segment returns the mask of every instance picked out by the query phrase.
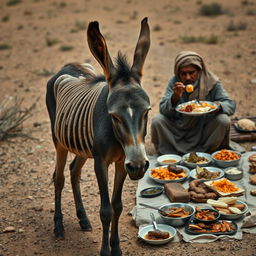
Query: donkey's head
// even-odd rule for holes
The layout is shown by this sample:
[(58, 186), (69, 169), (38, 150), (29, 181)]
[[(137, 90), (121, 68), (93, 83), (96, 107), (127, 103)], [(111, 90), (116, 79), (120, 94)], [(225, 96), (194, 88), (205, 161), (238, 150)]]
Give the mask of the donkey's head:
[(150, 109), (150, 103), (149, 98), (146, 93), (142, 88), (140, 84), (142, 73), (143, 65), (150, 46), (149, 28), (146, 17), (141, 21), (141, 29), (134, 55), (134, 59), (132, 67), (129, 67), (124, 56), (119, 53), (116, 64), (115, 67), (108, 52), (107, 46), (104, 38), (100, 32), (98, 22), (90, 22), (88, 29), (88, 42), (91, 52), (103, 68), (106, 80), (108, 81), (109, 89), (109, 93), (107, 102), (108, 112), (111, 115), (113, 128), (116, 138), (122, 146), (125, 153), (125, 168), (131, 179), (139, 179), (143, 176), (149, 165), (145, 150), (145, 137), (147, 128), (148, 112)]

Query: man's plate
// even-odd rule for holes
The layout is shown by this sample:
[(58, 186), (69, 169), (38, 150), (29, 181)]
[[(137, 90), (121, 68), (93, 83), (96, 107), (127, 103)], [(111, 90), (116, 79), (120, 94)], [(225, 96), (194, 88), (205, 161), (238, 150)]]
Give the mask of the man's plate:
[(219, 107), (214, 102), (206, 101), (198, 101), (194, 100), (184, 103), (180, 104), (175, 108), (178, 113), (179, 111), (179, 113), (191, 116), (199, 116), (207, 114), (212, 112), (216, 110)]

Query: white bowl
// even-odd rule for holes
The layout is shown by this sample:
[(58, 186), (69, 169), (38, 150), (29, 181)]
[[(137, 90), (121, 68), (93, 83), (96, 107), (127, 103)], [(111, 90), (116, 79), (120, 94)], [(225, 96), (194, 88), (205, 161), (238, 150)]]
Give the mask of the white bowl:
[(169, 232), (170, 236), (168, 237), (170, 238), (158, 240), (150, 240), (145, 238), (146, 234), (150, 231), (154, 231), (154, 229), (153, 225), (148, 225), (139, 229), (138, 233), (138, 237), (142, 239), (144, 241), (149, 244), (158, 245), (165, 244), (169, 242), (175, 237), (176, 233), (176, 229), (169, 225), (163, 224), (157, 224), (158, 229), (165, 232)]
[[(163, 165), (176, 164), (176, 165), (180, 163), (181, 159), (182, 159), (181, 156), (174, 154), (164, 154), (166, 155), (162, 155), (157, 158), (157, 161), (159, 165)], [(170, 162), (164, 162), (162, 161), (167, 161), (170, 160), (168, 161), (173, 160)]]
[(234, 152), (240, 156), (239, 159), (233, 160), (219, 160), (215, 159), (215, 155), (221, 151), (217, 151), (215, 152), (211, 155), (212, 157), (212, 158), (216, 164), (217, 165), (220, 167), (225, 168), (232, 166), (237, 166), (241, 158), (241, 153), (240, 153), (236, 151), (230, 150), (226, 150), (230, 152)]
[(190, 167), (191, 168), (195, 168), (197, 165), (201, 167), (204, 167), (208, 165), (212, 162), (212, 158), (210, 154), (201, 152), (196, 152), (196, 153), (199, 157), (203, 157), (207, 159), (208, 161), (204, 163), (196, 163), (188, 162), (187, 159), (189, 158), (190, 154), (191, 153), (188, 153), (184, 155), (183, 154), (182, 160), (186, 166)]
[[(190, 170), (186, 167), (180, 165), (176, 165), (176, 167), (182, 168), (185, 171), (186, 175), (185, 177), (177, 179), (172, 179), (166, 180), (154, 178), (151, 174), (151, 169), (149, 172), (149, 177), (156, 182), (162, 184), (176, 182), (182, 182), (188, 178), (189, 176)], [(167, 168), (168, 166), (166, 165), (164, 166), (163, 166), (152, 168), (154, 169)]]
[[(211, 172), (218, 172), (220, 173), (219, 177), (212, 179), (209, 180), (215, 180), (218, 179), (223, 178), (225, 174), (223, 170), (215, 167), (211, 167), (207, 166), (209, 167), (203, 167), (206, 169)], [(197, 176), (197, 174), (196, 169), (192, 169), (190, 172), (190, 177), (194, 179), (198, 179)], [(203, 181), (205, 181), (210, 179), (199, 179)]]
[[(242, 179), (243, 175), (243, 170), (242, 168), (234, 167), (229, 167), (224, 170), (226, 178), (230, 180), (238, 180)], [(233, 169), (236, 171), (231, 171)]]

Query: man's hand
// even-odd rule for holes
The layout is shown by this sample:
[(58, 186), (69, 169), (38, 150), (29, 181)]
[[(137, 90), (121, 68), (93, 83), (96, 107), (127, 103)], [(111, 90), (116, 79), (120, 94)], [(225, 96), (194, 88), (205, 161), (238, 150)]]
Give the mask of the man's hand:
[(182, 95), (185, 90), (185, 85), (181, 82), (176, 82), (173, 87), (173, 92), (174, 92), (172, 96), (172, 102), (175, 104), (180, 99)]

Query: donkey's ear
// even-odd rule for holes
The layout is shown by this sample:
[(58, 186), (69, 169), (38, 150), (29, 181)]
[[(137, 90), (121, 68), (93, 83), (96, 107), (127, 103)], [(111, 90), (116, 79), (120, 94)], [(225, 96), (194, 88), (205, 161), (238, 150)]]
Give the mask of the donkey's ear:
[(140, 80), (142, 75), (142, 71), (145, 59), (147, 55), (150, 45), (150, 33), (149, 26), (147, 20), (148, 20), (146, 16), (141, 22), (141, 29), (139, 37), (135, 50), (133, 63), (132, 67), (132, 71), (138, 75)]
[(102, 67), (106, 78), (109, 82), (110, 81), (113, 75), (115, 69), (112, 62), (111, 58), (108, 52), (107, 46), (104, 38), (101, 33), (99, 29), (99, 23), (96, 21), (92, 22), (90, 22), (87, 31), (87, 38), (89, 47), (93, 55), (97, 60)]

